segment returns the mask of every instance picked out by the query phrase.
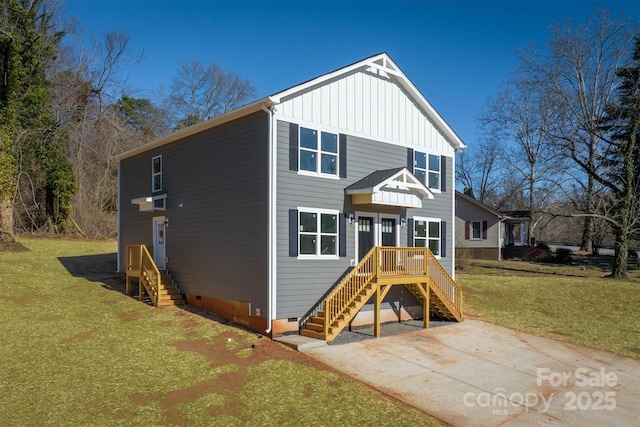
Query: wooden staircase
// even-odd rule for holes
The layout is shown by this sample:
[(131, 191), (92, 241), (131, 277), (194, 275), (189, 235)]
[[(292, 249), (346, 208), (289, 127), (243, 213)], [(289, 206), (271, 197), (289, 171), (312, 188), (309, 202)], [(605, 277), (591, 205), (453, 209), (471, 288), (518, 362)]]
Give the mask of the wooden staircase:
[(463, 321), (462, 309), (463, 299), (461, 290), (440, 263), (427, 248), (374, 247), (360, 262), (336, 287), (301, 319), (300, 328), (301, 335), (330, 342), (344, 329), (360, 310), (372, 297), (375, 301), (375, 334), (379, 337), (379, 318), (380, 304), (393, 285), (404, 285), (423, 306), (426, 328), (430, 313), (449, 320)]
[(177, 288), (176, 285), (171, 276), (166, 270), (159, 270), (160, 274), (160, 283), (158, 289), (158, 297), (156, 306), (158, 307), (176, 305), (186, 305), (184, 297)]
[(184, 305), (185, 301), (183, 296), (180, 292), (170, 274), (165, 270), (159, 270), (145, 245), (131, 245), (127, 247), (127, 257), (126, 284), (125, 293), (130, 296), (131, 284), (131, 278), (137, 278), (139, 285), (139, 300), (143, 301), (146, 295), (154, 306), (158, 307), (176, 305)]

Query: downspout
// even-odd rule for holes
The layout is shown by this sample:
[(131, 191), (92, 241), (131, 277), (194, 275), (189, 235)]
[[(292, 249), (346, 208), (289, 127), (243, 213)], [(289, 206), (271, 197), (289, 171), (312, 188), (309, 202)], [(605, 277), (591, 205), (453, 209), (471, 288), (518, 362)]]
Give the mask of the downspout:
[(497, 239), (498, 257), (498, 261), (502, 261), (502, 253), (501, 234), (501, 228), (502, 224), (505, 219), (505, 217), (498, 217), (498, 228)]
[(275, 221), (276, 217), (275, 188), (275, 180), (276, 164), (274, 158), (276, 155), (276, 148), (274, 144), (275, 139), (273, 133), (274, 129), (273, 122), (273, 115), (275, 112), (275, 106), (273, 101), (268, 108), (266, 102), (262, 102), (261, 108), (268, 116), (268, 201), (268, 254), (267, 258), (268, 264), (268, 293), (267, 316), (267, 328), (264, 334), (269, 335), (272, 329), (272, 319), (275, 313), (275, 292), (274, 290), (276, 278), (276, 238)]
[(118, 163), (117, 188), (117, 207), (118, 205), (117, 214), (117, 273), (121, 273), (121, 258), (123, 253), (122, 248), (121, 218), (121, 164), (119, 160)]

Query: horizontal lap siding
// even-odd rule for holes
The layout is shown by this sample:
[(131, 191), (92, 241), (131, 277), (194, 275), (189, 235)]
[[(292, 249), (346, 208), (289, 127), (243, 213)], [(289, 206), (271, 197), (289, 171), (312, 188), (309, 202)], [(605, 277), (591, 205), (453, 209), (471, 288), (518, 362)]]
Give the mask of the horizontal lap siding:
[[(449, 273), (453, 275), (454, 268), (453, 268), (455, 224), (452, 217), (452, 212), (454, 200), (454, 181), (451, 175), (454, 169), (453, 160), (451, 157), (446, 157), (446, 169), (447, 177), (446, 192), (439, 193), (435, 193), (433, 200), (423, 199), (423, 209), (407, 209), (407, 218), (412, 218), (416, 216), (421, 217), (438, 218), (446, 222), (446, 251), (445, 256), (440, 258), (440, 261)], [(406, 239), (407, 232), (403, 231)]]
[[(336, 260), (299, 260), (295, 257), (289, 257), (289, 236), (288, 211), (300, 207), (335, 209), (341, 212), (353, 213), (356, 209), (350, 204), (351, 196), (345, 196), (344, 188), (379, 169), (387, 169), (406, 165), (406, 149), (388, 144), (349, 136), (347, 140), (347, 178), (340, 180), (301, 175), (289, 169), (289, 124), (278, 120), (277, 125), (277, 294), (277, 318), (300, 317), (315, 304), (318, 300), (345, 272), (350, 266), (351, 260), (355, 258), (355, 225), (347, 225), (347, 256)], [(381, 207), (375, 211), (391, 211), (398, 212), (398, 208), (387, 208)]]
[[(163, 189), (168, 195), (166, 212), (137, 214), (136, 225), (142, 217), (149, 223), (147, 245), (152, 242), (151, 217), (165, 215), (169, 220), (166, 242), (167, 266), (184, 293), (233, 300), (249, 301), (253, 315), (258, 307), (262, 313), (267, 313), (268, 151), (268, 116), (261, 112), (225, 124), (123, 161), (128, 171), (137, 166), (144, 171), (135, 175), (147, 184), (145, 189), (134, 183), (135, 192), (128, 188), (123, 192), (122, 203), (127, 204), (129, 199), (149, 195), (151, 158), (161, 154), (163, 158)], [(122, 220), (123, 241), (139, 238), (140, 231), (130, 229), (131, 222)], [(122, 183), (123, 188), (131, 184), (128, 176), (126, 184)]]

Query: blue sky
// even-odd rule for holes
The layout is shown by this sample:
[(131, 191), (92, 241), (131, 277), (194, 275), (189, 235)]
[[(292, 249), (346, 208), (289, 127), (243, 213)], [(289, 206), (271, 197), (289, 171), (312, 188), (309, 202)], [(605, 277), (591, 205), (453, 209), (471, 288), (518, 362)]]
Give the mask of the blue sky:
[(278, 2), (167, 0), (67, 0), (66, 15), (76, 17), (86, 39), (99, 38), (106, 31), (120, 31), (129, 33), (131, 50), (144, 50), (144, 61), (122, 71), (137, 96), (153, 98), (154, 92), (161, 86), (168, 87), (181, 61), (196, 59), (206, 63), (216, 62), (226, 70), (232, 70), (253, 83), (260, 98), (380, 52), (387, 52), (469, 147), (477, 141), (476, 118), (490, 96), (495, 95), (511, 70), (518, 65), (516, 55), (519, 49), (534, 42), (543, 47), (550, 33), (549, 27), (559, 21), (583, 21), (600, 4), (618, 14), (622, 12), (640, 21), (640, 1), (412, 1)]

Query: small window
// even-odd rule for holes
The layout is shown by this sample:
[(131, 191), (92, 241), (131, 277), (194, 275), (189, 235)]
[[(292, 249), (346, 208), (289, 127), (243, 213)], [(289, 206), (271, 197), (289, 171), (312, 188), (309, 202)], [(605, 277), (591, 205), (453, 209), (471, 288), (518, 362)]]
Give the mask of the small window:
[(299, 150), (299, 158), (300, 170), (303, 171), (325, 175), (337, 176), (338, 172), (338, 135), (333, 133), (323, 132), (308, 128), (300, 127)]
[(338, 211), (299, 209), (299, 228), (298, 232), (299, 252), (299, 256), (320, 257), (329, 257), (333, 258), (338, 257)]
[(429, 188), (433, 190), (440, 190), (441, 186), (440, 185), (441, 174), (440, 167), (440, 156), (431, 154), (427, 155), (426, 153), (415, 151), (414, 154), (414, 175), (424, 183)]
[(162, 156), (157, 156), (152, 158), (152, 191), (162, 191)]
[(476, 240), (481, 240), (482, 238), (482, 222), (480, 221), (473, 221), (471, 225), (472, 225), (472, 228), (471, 239)]
[(435, 256), (440, 256), (441, 242), (441, 225), (440, 220), (434, 219), (414, 219), (414, 247), (428, 247)]

